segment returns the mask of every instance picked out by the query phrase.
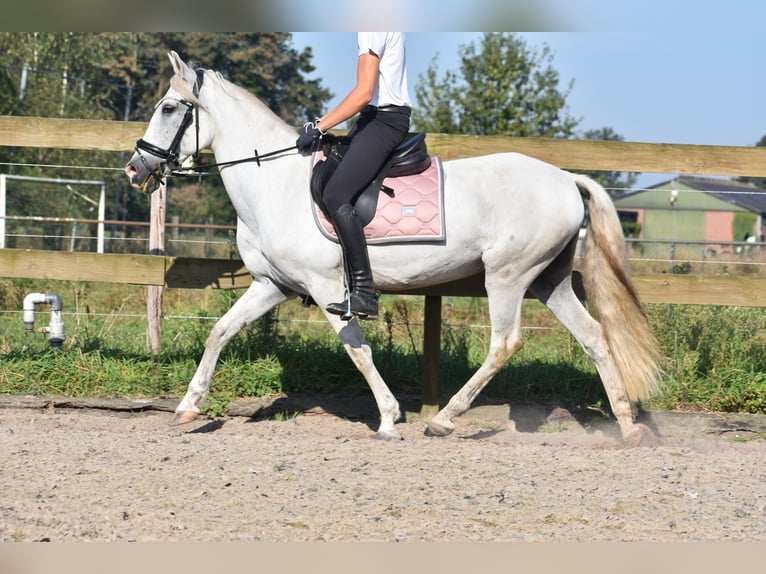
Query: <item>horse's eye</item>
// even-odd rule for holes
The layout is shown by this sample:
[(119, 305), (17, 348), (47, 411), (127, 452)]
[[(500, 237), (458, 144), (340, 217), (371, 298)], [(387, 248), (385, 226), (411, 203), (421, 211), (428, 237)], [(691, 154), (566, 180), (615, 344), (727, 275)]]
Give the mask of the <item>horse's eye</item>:
[(172, 103), (169, 102), (162, 105), (162, 113), (165, 114), (170, 114), (174, 112), (176, 108), (176, 106)]

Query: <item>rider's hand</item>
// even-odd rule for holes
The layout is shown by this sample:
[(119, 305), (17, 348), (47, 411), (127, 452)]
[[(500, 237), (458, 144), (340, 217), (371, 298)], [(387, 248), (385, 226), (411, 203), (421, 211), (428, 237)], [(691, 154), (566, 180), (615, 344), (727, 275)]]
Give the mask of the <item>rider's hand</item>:
[(320, 139), (325, 134), (316, 126), (316, 122), (306, 122), (303, 127), (298, 131), (299, 135), (296, 141), (296, 147), (302, 152), (311, 150), (314, 146), (316, 141)]

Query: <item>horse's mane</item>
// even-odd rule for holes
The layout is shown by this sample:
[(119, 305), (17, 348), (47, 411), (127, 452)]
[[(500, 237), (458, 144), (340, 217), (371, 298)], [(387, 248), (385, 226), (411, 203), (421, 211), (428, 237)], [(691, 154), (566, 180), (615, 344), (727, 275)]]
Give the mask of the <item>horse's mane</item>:
[(212, 70), (205, 70), (210, 73), (206, 75), (206, 79), (214, 79), (225, 93), (234, 99), (241, 101), (248, 105), (257, 107), (259, 110), (272, 116), (281, 123), (287, 126), (286, 122), (250, 91), (232, 82), (224, 77), (220, 72)]

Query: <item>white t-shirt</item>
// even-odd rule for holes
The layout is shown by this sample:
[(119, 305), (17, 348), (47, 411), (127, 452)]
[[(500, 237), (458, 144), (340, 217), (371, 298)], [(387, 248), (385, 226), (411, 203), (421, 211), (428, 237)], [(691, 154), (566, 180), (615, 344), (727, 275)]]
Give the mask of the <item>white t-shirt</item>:
[(359, 32), (358, 37), (358, 56), (366, 54), (371, 51), (379, 57), (379, 66), (378, 81), (370, 104), (376, 106), (394, 105), (412, 107), (411, 101), (408, 90), (404, 33), (398, 32)]

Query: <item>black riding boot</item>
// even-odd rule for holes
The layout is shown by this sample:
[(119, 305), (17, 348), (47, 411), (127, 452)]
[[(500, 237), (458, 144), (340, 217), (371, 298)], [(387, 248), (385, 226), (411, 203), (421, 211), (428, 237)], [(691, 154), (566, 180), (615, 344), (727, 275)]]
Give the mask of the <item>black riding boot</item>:
[(374, 288), (363, 228), (351, 205), (345, 204), (339, 208), (331, 219), (344, 252), (351, 292), (350, 297), (350, 308), (348, 299), (340, 303), (332, 303), (327, 306), (327, 312), (339, 315), (347, 315), (349, 311), (354, 316), (364, 319), (378, 319), (378, 295)]

